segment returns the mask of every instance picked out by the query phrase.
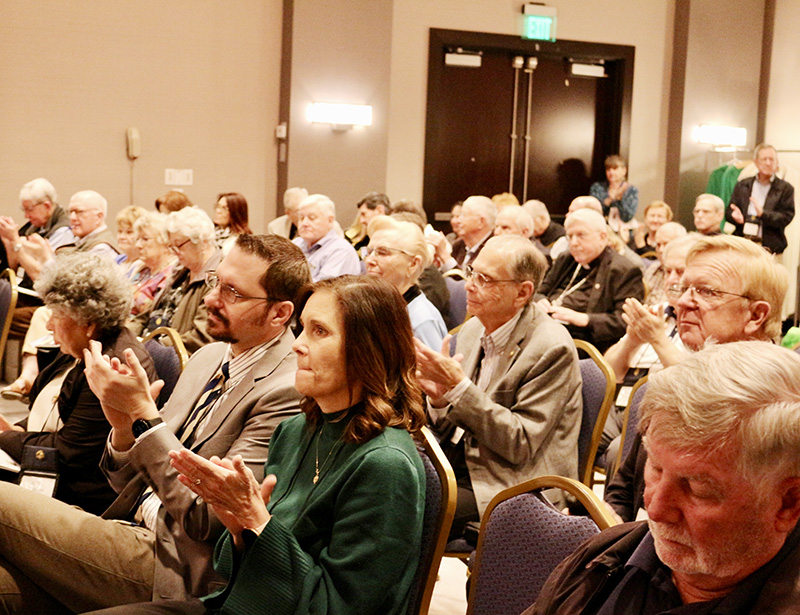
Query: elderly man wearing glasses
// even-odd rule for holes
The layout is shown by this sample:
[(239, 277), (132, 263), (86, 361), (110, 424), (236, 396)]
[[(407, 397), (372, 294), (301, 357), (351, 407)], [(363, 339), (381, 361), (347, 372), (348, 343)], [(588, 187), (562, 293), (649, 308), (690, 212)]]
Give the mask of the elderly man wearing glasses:
[[(708, 342), (721, 344), (749, 340), (773, 341), (781, 334), (781, 309), (788, 285), (788, 277), (785, 269), (765, 249), (744, 238), (722, 235), (699, 238), (689, 251), (686, 260), (686, 267), (679, 283), (671, 284), (666, 288), (676, 306), (678, 334), (684, 347), (692, 351), (700, 350)], [(647, 454), (641, 443), (641, 436), (637, 435), (633, 448), (607, 490), (606, 499), (625, 521), (635, 519), (644, 505), (643, 494), (644, 488), (643, 473)], [(665, 367), (679, 363), (683, 355), (677, 354), (671, 359), (664, 354), (662, 361)], [(644, 314), (640, 319), (649, 319), (652, 315)]]
[(188, 352), (193, 352), (213, 339), (206, 330), (208, 312), (203, 300), (209, 290), (206, 281), (206, 271), (216, 269), (222, 258), (222, 253), (216, 248), (213, 222), (205, 212), (194, 208), (184, 208), (169, 215), (167, 222), (170, 249), (177, 257), (180, 266), (176, 267), (161, 293), (156, 300), (142, 334), (161, 326), (174, 327), (180, 334)]
[(547, 265), (544, 257), (527, 238), (511, 235), (490, 238), (467, 272), (466, 294), (469, 311), (474, 315), (459, 332), (455, 357), (450, 358), (448, 335), (440, 354), (417, 342), (418, 375), (424, 392), (428, 395), (430, 417), (457, 475), (458, 503), (451, 538), (461, 537), (469, 522), (478, 521), (492, 497), (500, 491), (528, 479), (550, 474), (576, 478), (578, 473), (577, 442), (582, 410), (581, 380), (575, 347), (565, 327), (552, 319), (531, 300)]

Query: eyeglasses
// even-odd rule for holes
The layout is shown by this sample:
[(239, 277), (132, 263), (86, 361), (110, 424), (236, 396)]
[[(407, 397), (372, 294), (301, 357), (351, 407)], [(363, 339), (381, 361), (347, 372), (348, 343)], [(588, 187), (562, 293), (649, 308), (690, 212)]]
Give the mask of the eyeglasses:
[(518, 281), (513, 279), (497, 280), (491, 278), (482, 273), (476, 272), (468, 265), (465, 270), (466, 278), (472, 281), (475, 286), (482, 289), (488, 285), (502, 283), (518, 283)]
[(140, 242), (144, 244), (146, 244), (150, 243), (153, 239), (152, 237), (142, 236), (144, 235), (140, 235), (136, 237), (135, 242), (135, 243)]
[(214, 270), (206, 272), (205, 281), (206, 285), (212, 290), (218, 287), (220, 297), (224, 302), (233, 304), (240, 300), (256, 300), (269, 301), (270, 297), (256, 297), (243, 295), (233, 287), (220, 281)]
[(71, 215), (81, 216), (87, 213), (96, 213), (100, 210), (94, 209), (69, 209), (68, 214)]
[(707, 302), (718, 300), (724, 295), (729, 295), (749, 300), (751, 298), (746, 295), (721, 290), (705, 286), (686, 285), (677, 283), (669, 285), (666, 289), (666, 292), (676, 297), (682, 296), (686, 291), (691, 291), (693, 300), (700, 299)]
[(179, 253), (185, 245), (191, 241), (191, 239), (187, 239), (179, 244), (173, 244), (169, 246), (169, 249), (174, 253)]
[(25, 213), (23, 214), (28, 214), (33, 211), (33, 210), (39, 206), (44, 204), (46, 202), (42, 201), (29, 205), (21, 205), (21, 210)]
[(377, 247), (367, 247), (365, 250), (365, 256), (375, 255), (375, 257), (383, 259), (389, 257), (393, 253), (401, 253), (410, 257), (414, 257), (415, 256), (403, 250), (382, 246)]

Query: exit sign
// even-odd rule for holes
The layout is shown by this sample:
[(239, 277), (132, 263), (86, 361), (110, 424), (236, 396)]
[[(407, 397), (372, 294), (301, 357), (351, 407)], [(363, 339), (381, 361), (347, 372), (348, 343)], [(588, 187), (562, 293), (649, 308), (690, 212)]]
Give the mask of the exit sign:
[(524, 24), (522, 37), (526, 39), (556, 41), (556, 9), (553, 7), (548, 7), (541, 4), (531, 3), (523, 5)]

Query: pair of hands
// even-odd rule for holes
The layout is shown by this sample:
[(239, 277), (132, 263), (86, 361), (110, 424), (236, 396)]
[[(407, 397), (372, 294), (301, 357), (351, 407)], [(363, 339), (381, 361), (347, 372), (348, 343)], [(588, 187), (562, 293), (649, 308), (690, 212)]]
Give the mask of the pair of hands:
[(583, 313), (561, 306), (553, 306), (548, 299), (544, 298), (537, 302), (537, 306), (539, 307), (554, 319), (560, 322), (580, 327), (586, 327), (589, 323), (589, 318), (588, 314)]
[(450, 349), (451, 335), (446, 335), (443, 341), (441, 352), (434, 351), (415, 338), (416, 360), (417, 365), (416, 374), (422, 390), (428, 397), (433, 406), (441, 407), (447, 404), (444, 394), (462, 381), (465, 376), (461, 364), (463, 357), (462, 353), (450, 357)]
[[(245, 528), (255, 529), (265, 525), (270, 517), (266, 507), (276, 482), (275, 475), (268, 476), (260, 486), (239, 454), (232, 459), (221, 459), (215, 456), (208, 460), (186, 449), (169, 452), (171, 465), (179, 472), (178, 480), (207, 502), (221, 521), (231, 532), (237, 547), (242, 547), (241, 534)], [(139, 418), (153, 419), (159, 416), (155, 401), (164, 383), (161, 379), (150, 385), (147, 374), (133, 351), (129, 348), (124, 351), (125, 365), (118, 359), (102, 355), (100, 342), (91, 341), (89, 350), (84, 350), (85, 371), (89, 385), (102, 404), (103, 412), (113, 428), (111, 444), (118, 450), (129, 450), (135, 442), (131, 429), (132, 423)]]
[[(739, 207), (735, 204), (731, 204), (730, 207), (731, 212), (731, 216), (736, 224), (744, 224), (744, 217), (743, 213)], [(749, 201), (754, 207), (756, 211), (756, 216), (761, 217), (763, 213), (763, 207), (751, 196)]]
[(610, 184), (608, 190), (610, 202), (605, 203), (608, 205), (612, 202), (621, 200), (629, 185), (627, 181), (623, 181), (616, 185)]
[(646, 307), (634, 298), (629, 298), (624, 301), (622, 318), (627, 326), (627, 334), (632, 342), (640, 344), (652, 344), (661, 336), (665, 335), (666, 324), (663, 318), (663, 314), (659, 308), (655, 306), (651, 308)]

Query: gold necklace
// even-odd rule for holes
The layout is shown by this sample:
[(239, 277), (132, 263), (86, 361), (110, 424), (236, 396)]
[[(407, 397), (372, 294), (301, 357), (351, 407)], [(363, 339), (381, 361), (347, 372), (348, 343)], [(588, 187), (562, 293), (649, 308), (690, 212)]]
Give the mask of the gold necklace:
[(323, 462), (322, 467), (319, 466), (319, 442), (325, 425), (323, 422), (323, 426), (320, 429), (317, 439), (315, 449), (315, 474), (312, 480), (312, 484), (316, 485), (320, 477), (321, 470), (324, 469), (331, 457), (331, 456), (335, 449), (338, 442), (334, 442), (327, 456)]

